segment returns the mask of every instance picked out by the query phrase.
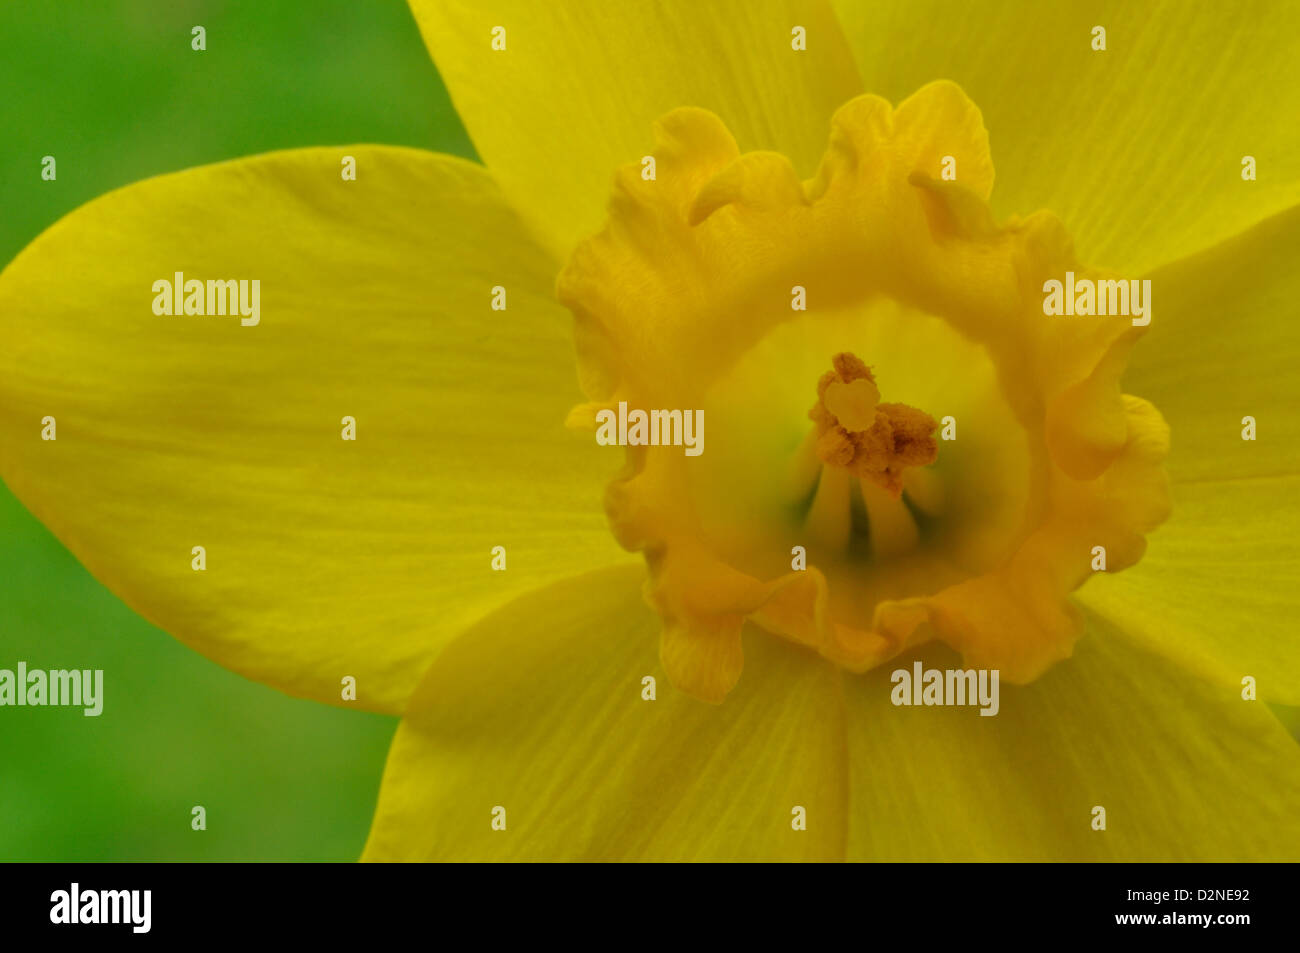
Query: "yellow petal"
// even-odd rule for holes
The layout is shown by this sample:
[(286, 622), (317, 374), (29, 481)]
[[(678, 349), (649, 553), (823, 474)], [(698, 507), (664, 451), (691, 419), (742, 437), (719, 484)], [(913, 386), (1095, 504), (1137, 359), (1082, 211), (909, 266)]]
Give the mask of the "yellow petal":
[[(653, 153), (652, 122), (676, 107), (701, 106), (722, 116), (744, 150), (775, 149), (791, 157), (802, 174), (812, 174), (823, 150), (827, 120), (836, 108), (859, 91), (856, 68), (833, 15), (824, 2), (722, 0), (708, 3), (680, 0), (630, 6), (590, 0), (550, 4), (524, 0), (486, 5), (474, 0), (410, 0), (416, 20), (455, 105), (481, 157), (501, 183), (504, 191), (555, 251), (566, 252), (576, 240), (600, 227), (614, 169)], [(806, 30), (806, 51), (792, 50), (794, 27)], [(493, 30), (503, 27), (505, 50), (493, 50)]]
[[(644, 570), (617, 568), (566, 581), (513, 602), (448, 647), (413, 697), (390, 753), (365, 860), (759, 860), (838, 859), (845, 835), (844, 732), (837, 672), (815, 655), (758, 632), (748, 633), (746, 677), (721, 707), (705, 704), (672, 688), (657, 660), (659, 620), (638, 594)], [(656, 700), (643, 699), (645, 677), (656, 678)], [(793, 830), (796, 807), (804, 808), (807, 830)], [(505, 830), (491, 827), (495, 808), (504, 808)]]
[[(1300, 852), (1300, 748), (1263, 703), (1242, 701), (1235, 683), (1223, 674), (1184, 667), (1133, 642), (1119, 629), (1094, 616), (1072, 662), (1055, 668), (1029, 687), (1000, 685), (998, 714), (984, 718), (975, 707), (893, 706), (888, 671), (845, 681), (852, 781), (849, 859), (900, 860), (1088, 861), (1291, 860)], [(958, 668), (955, 656), (934, 650), (923, 659), (926, 668)], [(1095, 807), (1105, 808), (1106, 830), (1093, 830)]]
[[(1174, 433), (1168, 468), (1172, 481), (1233, 479), (1296, 473), (1300, 466), (1300, 388), (1296, 371), (1300, 358), (1300, 326), (1294, 304), (1300, 297), (1300, 271), (1296, 266), (1300, 237), (1299, 206), (1209, 250), (1154, 272), (1151, 278), (1154, 303), (1152, 322), (1124, 377), (1125, 388), (1154, 402), (1165, 415)], [(1254, 419), (1255, 440), (1242, 440), (1247, 416)]]
[[(157, 178), (111, 193), (70, 214), (33, 243), (0, 275), (0, 472), (15, 494), (108, 586), (142, 615), (223, 665), (289, 692), (339, 704), (397, 712), (442, 644), (506, 597), (614, 558), (601, 512), (599, 483), (609, 472), (591, 445), (563, 429), (576, 394), (569, 320), (551, 298), (553, 262), (527, 239), (481, 166), (414, 150), (361, 145), (282, 152)], [(242, 327), (240, 316), (155, 316), (152, 284), (178, 271), (197, 279), (259, 279), (260, 322)], [(495, 285), (507, 288), (506, 311), (489, 308)], [(340, 178), (345, 153), (357, 159), (356, 181)], [(493, 546), (505, 547), (507, 571), (491, 570)], [(345, 676), (357, 679), (355, 703), (340, 698)], [(342, 440), (344, 416), (356, 419), (356, 441)], [(42, 440), (44, 417), (56, 418), (56, 441)], [(197, 546), (206, 548), (206, 570), (191, 568)]]
[(1258, 695), (1263, 701), (1300, 705), (1300, 634), (1296, 634), (1300, 603), (1296, 590), (1300, 553), (1296, 500), (1300, 498), (1300, 475), (1291, 475), (1227, 482), (1173, 484), (1173, 518), (1152, 536), (1141, 564), (1113, 579), (1099, 579), (1080, 590), (1082, 602), (1113, 619), (1122, 620), (1127, 630), (1166, 652), (1183, 648), (1218, 660), (1238, 684), (1245, 675), (1256, 679)]
[[(955, 4), (948, 0), (884, 3), (835, 0), (835, 6), (858, 62), (866, 90), (893, 100), (934, 79), (952, 79), (982, 108), (999, 176), (992, 204), (999, 217), (1049, 207), (1061, 217), (1075, 239), (1081, 261), (1135, 271), (1171, 261), (1236, 233), (1300, 200), (1300, 147), (1295, 120), (1300, 102), (1300, 8), (1283, 0), (1253, 4), (1247, 11), (1230, 4), (1163, 4), (1069, 0), (1047, 3), (990, 2)], [(1242, 157), (1256, 157), (1257, 181), (1242, 181)], [(1106, 51), (1093, 51), (1093, 27), (1106, 28)]]

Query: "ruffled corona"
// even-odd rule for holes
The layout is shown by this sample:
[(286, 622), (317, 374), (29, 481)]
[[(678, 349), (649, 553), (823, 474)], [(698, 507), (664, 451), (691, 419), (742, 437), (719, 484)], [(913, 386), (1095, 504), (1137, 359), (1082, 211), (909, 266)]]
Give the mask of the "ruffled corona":
[[(1096, 547), (1103, 547), (1108, 572), (1136, 563), (1169, 507), (1162, 461), (1168, 447), (1168, 429), (1152, 405), (1121, 393), (1118, 379), (1141, 328), (1122, 316), (1045, 316), (1042, 283), (1067, 271), (1093, 278), (1106, 277), (1077, 263), (1065, 229), (1045, 211), (997, 226), (987, 207), (994, 174), (980, 112), (956, 85), (940, 81), (922, 89), (895, 109), (877, 96), (858, 97), (837, 111), (822, 166), (807, 182), (777, 153), (742, 153), (717, 116), (699, 109), (676, 109), (657, 123), (656, 177), (643, 179), (640, 162), (619, 171), (605, 230), (578, 247), (558, 280), (558, 295), (575, 315), (580, 379), (589, 401), (570, 414), (571, 425), (590, 424), (598, 410), (618, 405), (708, 409), (711, 445), (698, 459), (665, 447), (628, 447), (626, 466), (607, 489), (606, 510), (618, 541), (648, 561), (647, 597), (664, 618), (661, 657), (674, 683), (701, 698), (720, 702), (741, 674), (744, 622), (806, 645), (847, 670), (864, 671), (934, 637), (962, 653), (968, 666), (999, 669), (1007, 681), (1027, 682), (1070, 653), (1081, 626), (1067, 596), (1093, 572)], [(806, 310), (791, 308), (795, 288), (806, 296)], [(945, 163), (958, 170), (955, 182), (938, 177)], [(934, 441), (941, 418), (953, 433)]]

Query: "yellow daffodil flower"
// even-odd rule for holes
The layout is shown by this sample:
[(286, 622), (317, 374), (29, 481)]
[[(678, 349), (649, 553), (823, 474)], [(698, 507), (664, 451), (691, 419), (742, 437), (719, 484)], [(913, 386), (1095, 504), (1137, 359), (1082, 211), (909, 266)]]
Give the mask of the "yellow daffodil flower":
[[(1300, 750), (1268, 705), (1300, 705), (1300, 648), (1296, 647), (1297, 325), (1290, 314), (1300, 229), (1295, 12), (1279, 2), (1245, 13), (1208, 4), (683, 2), (632, 5), (411, 0), (415, 18), (484, 164), (408, 149), (363, 144), (272, 153), (152, 179), (103, 196), (50, 227), (0, 275), (0, 476), (99, 579), (144, 616), (224, 666), (298, 696), (403, 716), (385, 772), (365, 859), (1294, 859), (1300, 849)], [(696, 410), (706, 448), (597, 445), (597, 420), (630, 407)], [(150, 309), (155, 281), (259, 280), (259, 321)], [(1000, 672), (1004, 690), (996, 709), (898, 704), (898, 678), (930, 669)], [(1145, 314), (1045, 314), (1048, 282), (1146, 283)]]

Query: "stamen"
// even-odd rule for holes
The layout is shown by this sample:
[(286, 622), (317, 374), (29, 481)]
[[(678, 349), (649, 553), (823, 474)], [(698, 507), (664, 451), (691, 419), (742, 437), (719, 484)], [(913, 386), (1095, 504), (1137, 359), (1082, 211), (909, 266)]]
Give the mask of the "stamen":
[(812, 506), (805, 520), (805, 527), (811, 539), (817, 543), (819, 549), (830, 553), (841, 554), (847, 549), (852, 529), (852, 522), (850, 516), (852, 480), (847, 470), (823, 466)]
[(864, 478), (859, 481), (870, 524), (870, 543), (873, 554), (878, 560), (913, 550), (919, 541), (919, 531), (914, 518), (901, 498), (882, 488), (870, 480)]
[[(852, 531), (851, 496), (854, 483), (860, 486), (867, 514), (871, 548), (877, 559), (892, 556), (914, 549), (920, 538), (915, 520), (901, 498), (905, 475), (919, 472), (915, 468), (933, 462), (937, 458), (936, 423), (928, 414), (906, 405), (880, 403), (880, 393), (870, 368), (855, 355), (845, 352), (832, 357), (833, 369), (818, 380), (818, 402), (808, 413), (816, 425), (804, 441), (791, 464), (789, 475), (791, 494), (807, 487), (812, 477), (809, 467), (822, 466), (816, 492), (804, 526), (822, 548), (839, 554), (847, 549)], [(920, 481), (924, 495), (932, 506), (940, 497), (932, 482)]]
[(912, 504), (923, 513), (929, 516), (938, 516), (943, 513), (945, 506), (945, 492), (942, 477), (934, 470), (911, 467), (904, 471), (903, 478), (904, 491)]
[(904, 468), (928, 465), (937, 458), (936, 421), (924, 412), (904, 404), (879, 402), (880, 395), (870, 368), (853, 354), (845, 352), (832, 357), (833, 370), (822, 376), (818, 383), (818, 402), (808, 413), (816, 425), (818, 457), (831, 467), (843, 468), (887, 491), (897, 500), (902, 494)]

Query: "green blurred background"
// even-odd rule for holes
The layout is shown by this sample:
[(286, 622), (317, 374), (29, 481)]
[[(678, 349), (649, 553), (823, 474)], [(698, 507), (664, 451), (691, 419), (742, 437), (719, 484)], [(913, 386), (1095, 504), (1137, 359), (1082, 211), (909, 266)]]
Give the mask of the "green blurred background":
[[(0, 860), (355, 860), (363, 846), (395, 720), (294, 699), (221, 669), (142, 620), (91, 577), (6, 489), (0, 486), (0, 667), (101, 668), (105, 673), (105, 711), (99, 718), (85, 718), (79, 708), (6, 708), (0, 711)], [(473, 157), (474, 153), (402, 0), (261, 0), (190, 2), (179, 0), (0, 0), (0, 266), (65, 213), (111, 189), (161, 173), (275, 149), (361, 142), (402, 144)], [(207, 808), (207, 831), (191, 831), (191, 806)], [(57, 157), (57, 181), (39, 178), (43, 155)], [(191, 27), (207, 29), (207, 51), (191, 51)]]

